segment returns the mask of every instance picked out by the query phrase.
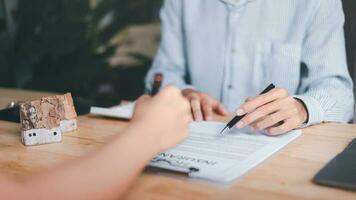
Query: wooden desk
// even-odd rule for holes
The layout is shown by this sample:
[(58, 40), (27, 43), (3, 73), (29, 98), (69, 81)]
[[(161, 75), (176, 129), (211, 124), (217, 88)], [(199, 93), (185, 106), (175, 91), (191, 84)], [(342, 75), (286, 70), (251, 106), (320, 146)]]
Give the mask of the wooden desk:
[[(356, 193), (347, 191), (314, 185), (311, 181), (312, 177), (333, 157), (344, 149), (351, 140), (356, 137), (356, 125), (324, 124), (303, 129), (303, 135), (272, 157), (267, 160), (243, 177), (228, 185), (218, 185), (207, 182), (196, 180), (173, 174), (157, 174), (150, 172), (146, 172), (141, 175), (124, 198), (132, 200), (145, 199), (199, 199), (203, 200), (218, 199), (264, 199), (350, 199), (356, 199)], [(79, 130), (65, 135), (62, 143), (31, 147), (25, 147), (20, 143), (19, 124), (0, 121), (0, 172), (18, 177), (28, 176), (63, 162), (71, 160), (96, 149), (110, 140), (114, 135), (119, 134), (128, 123), (123, 121), (87, 116), (83, 116), (78, 118)]]

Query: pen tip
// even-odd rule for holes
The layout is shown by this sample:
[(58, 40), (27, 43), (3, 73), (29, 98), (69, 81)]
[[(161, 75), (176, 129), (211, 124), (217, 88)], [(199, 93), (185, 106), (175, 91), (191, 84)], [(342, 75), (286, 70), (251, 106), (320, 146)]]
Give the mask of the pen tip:
[(223, 134), (225, 131), (227, 127), (224, 127), (220, 132), (220, 134)]

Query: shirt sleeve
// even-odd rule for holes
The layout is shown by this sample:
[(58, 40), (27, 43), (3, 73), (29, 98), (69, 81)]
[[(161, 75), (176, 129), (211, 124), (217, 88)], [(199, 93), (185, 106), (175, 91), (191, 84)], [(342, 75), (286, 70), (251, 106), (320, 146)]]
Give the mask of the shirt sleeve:
[(309, 116), (308, 121), (306, 125), (310, 125), (326, 121), (339, 122), (347, 122), (351, 120), (353, 116), (354, 99), (353, 94), (353, 84), (347, 68), (344, 35), (343, 27), (344, 23), (344, 16), (340, 0), (320, 0), (320, 4), (316, 9), (315, 14), (312, 18), (308, 27), (304, 41), (302, 53), (302, 59), (305, 69), (302, 68), (303, 73), (300, 85), (300, 90), (295, 97), (303, 101), (307, 109)]
[(163, 79), (162, 86), (170, 85), (174, 85), (180, 88), (180, 89), (193, 88), (192, 86), (186, 83), (187, 70), (186, 66), (185, 51), (185, 44), (183, 36), (182, 19), (182, 0), (165, 0), (162, 8), (160, 13), (161, 25), (161, 43), (152, 65), (146, 76), (145, 81), (146, 90), (150, 91), (152, 86), (152, 81), (155, 73), (163, 73)]

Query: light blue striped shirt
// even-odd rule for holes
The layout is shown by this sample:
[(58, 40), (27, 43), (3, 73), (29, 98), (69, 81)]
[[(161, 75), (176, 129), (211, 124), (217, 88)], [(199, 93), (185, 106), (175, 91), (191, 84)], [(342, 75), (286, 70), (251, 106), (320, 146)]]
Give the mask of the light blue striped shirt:
[(347, 122), (353, 117), (353, 85), (347, 69), (343, 29), (344, 17), (340, 0), (166, 0), (161, 11), (162, 37), (161, 44), (152, 66), (146, 78), (146, 88), (150, 88), (153, 74), (161, 71), (164, 75), (163, 85), (172, 84), (182, 88), (194, 88), (199, 91), (204, 92), (221, 101), (232, 112), (250, 96), (254, 96), (270, 83), (288, 90), (293, 95), (302, 100), (306, 105), (309, 115), (308, 125), (328, 121)]

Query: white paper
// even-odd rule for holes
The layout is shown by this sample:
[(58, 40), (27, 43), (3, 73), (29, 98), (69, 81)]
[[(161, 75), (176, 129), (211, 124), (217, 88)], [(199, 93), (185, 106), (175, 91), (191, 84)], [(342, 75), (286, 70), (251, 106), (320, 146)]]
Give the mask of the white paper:
[(90, 112), (90, 114), (93, 114), (102, 116), (118, 118), (125, 119), (131, 119), (134, 111), (135, 103), (136, 102), (131, 102), (123, 105), (117, 106), (111, 108), (95, 107), (91, 107)]
[(228, 182), (240, 177), (257, 165), (285, 146), (294, 139), (301, 135), (301, 131), (293, 131), (284, 135), (271, 137), (261, 134), (243, 132), (239, 132), (237, 129), (233, 129), (222, 135), (219, 133), (226, 124), (218, 122), (193, 122), (190, 126), (190, 135), (183, 143), (172, 149), (161, 153), (154, 158), (149, 165), (151, 166), (173, 170), (184, 172), (188, 172), (190, 167), (199, 168), (199, 172), (191, 172), (188, 176), (220, 182)]

